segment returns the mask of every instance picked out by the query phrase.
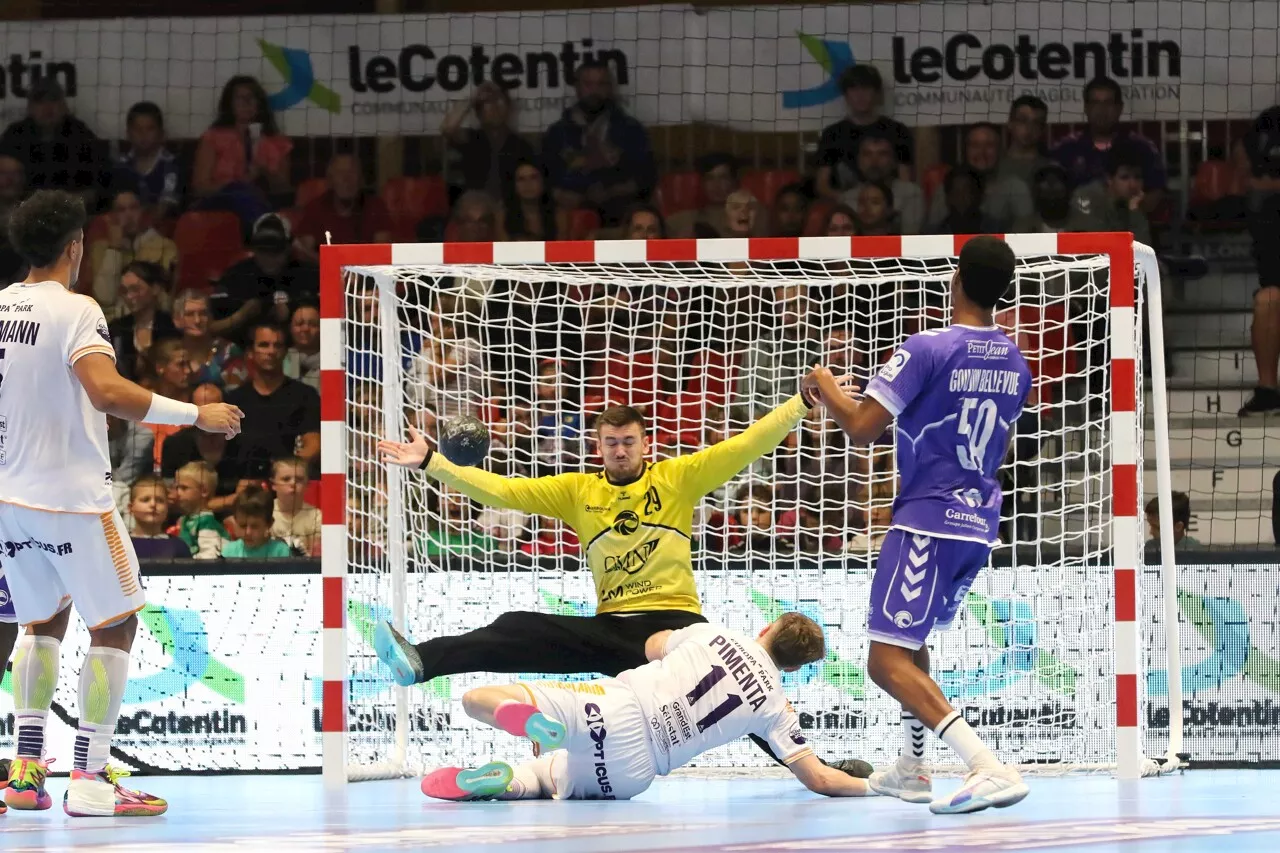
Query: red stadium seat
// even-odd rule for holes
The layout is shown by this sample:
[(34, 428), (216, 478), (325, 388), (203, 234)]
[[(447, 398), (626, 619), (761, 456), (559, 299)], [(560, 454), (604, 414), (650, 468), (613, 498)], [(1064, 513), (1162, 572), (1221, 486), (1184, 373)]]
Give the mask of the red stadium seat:
[(1066, 308), (1064, 302), (1053, 302), (1042, 307), (1025, 305), (1003, 310), (996, 314), (996, 323), (1015, 341), (1027, 362), (1033, 377), (1033, 392), (1028, 405), (1050, 405), (1057, 399), (1058, 389), (1063, 380), (1078, 371), (1078, 362), (1073, 333), (1066, 319)]
[(189, 288), (208, 289), (212, 280), (216, 279), (227, 267), (239, 260), (244, 252), (240, 221), (234, 214), (216, 211), (190, 211), (180, 216), (174, 232), (174, 238), (178, 251), (178, 263), (174, 286), (176, 290)]
[(661, 210), (665, 217), (681, 211), (698, 209), (705, 203), (701, 176), (696, 171), (666, 173), (659, 181), (659, 191)]
[(920, 183), (925, 199), (926, 205), (930, 202), (935, 192), (941, 188), (951, 168), (949, 164), (939, 163), (926, 168), (920, 179)]
[(623, 404), (643, 409), (651, 407), (657, 397), (658, 381), (653, 355), (649, 353), (637, 353), (633, 355), (613, 354), (606, 359), (595, 363), (585, 383), (588, 397), (601, 396), (610, 406)]
[(296, 234), (297, 229), (302, 219), (302, 209), (299, 207), (295, 207), (276, 211), (277, 214), (287, 222), (292, 232)]
[(439, 176), (422, 177), (399, 177), (390, 179), (383, 185), (381, 196), (391, 212), (397, 239), (415, 239), (418, 222), (429, 216), (447, 217), (449, 207), (447, 188), (443, 178)]
[(738, 354), (729, 354), (715, 350), (703, 350), (696, 355), (693, 364), (693, 373), (686, 386), (686, 392), (705, 398), (712, 405), (725, 406), (731, 394), (732, 389), (738, 378)]
[(318, 177), (304, 180), (299, 185), (296, 192), (295, 203), (295, 208), (304, 208), (312, 201), (328, 192), (329, 188), (327, 179)]
[(1194, 177), (1191, 198), (1192, 205), (1199, 206), (1210, 204), (1228, 196), (1240, 194), (1234, 184), (1238, 183), (1235, 172), (1230, 163), (1219, 160), (1205, 160), (1197, 166)]
[(600, 228), (601, 222), (597, 211), (589, 209), (577, 209), (570, 213), (569, 229), (567, 234), (562, 236), (562, 239), (575, 240), (585, 240), (590, 238), (592, 234)]
[(787, 185), (799, 182), (801, 178), (799, 173), (793, 170), (753, 170), (743, 173), (741, 180), (741, 185), (755, 196), (760, 203), (766, 207), (772, 207), (779, 190)]

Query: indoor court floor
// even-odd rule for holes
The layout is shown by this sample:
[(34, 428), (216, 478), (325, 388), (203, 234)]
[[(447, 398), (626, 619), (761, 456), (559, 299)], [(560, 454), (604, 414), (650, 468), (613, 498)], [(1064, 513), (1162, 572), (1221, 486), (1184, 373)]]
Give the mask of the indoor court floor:
[[(156, 777), (129, 779), (143, 789), (170, 799), (170, 813), (158, 819), (68, 819), (59, 806), (42, 814), (12, 811), (0, 818), (0, 851), (26, 853), (89, 850), (105, 853), (239, 853), (246, 851), (471, 851), (502, 849), (503, 853), (619, 853), (623, 851), (695, 851), (699, 853), (766, 853), (770, 851), (995, 851), (1018, 850), (1247, 853), (1280, 850), (1280, 771), (1202, 771), (1123, 784), (1106, 777), (1031, 778), (1032, 796), (1014, 808), (965, 816), (932, 816), (926, 808), (886, 799), (834, 800), (810, 795), (792, 780), (704, 780), (687, 777), (661, 779), (642, 797), (629, 802), (533, 802), (454, 804), (430, 802), (421, 795), (416, 779), (352, 784), (339, 793), (326, 793), (318, 776)], [(52, 779), (49, 789), (60, 802), (66, 779)], [(940, 779), (934, 788), (959, 784), (957, 779)]]

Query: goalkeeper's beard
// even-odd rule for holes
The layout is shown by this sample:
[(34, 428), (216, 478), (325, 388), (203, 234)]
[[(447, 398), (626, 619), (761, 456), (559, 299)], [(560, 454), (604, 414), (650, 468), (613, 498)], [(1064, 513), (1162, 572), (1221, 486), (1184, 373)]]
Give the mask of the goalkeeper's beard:
[(626, 460), (615, 460), (612, 465), (607, 459), (604, 465), (606, 477), (611, 483), (629, 482), (637, 478), (643, 470), (643, 459), (633, 462), (629, 459)]

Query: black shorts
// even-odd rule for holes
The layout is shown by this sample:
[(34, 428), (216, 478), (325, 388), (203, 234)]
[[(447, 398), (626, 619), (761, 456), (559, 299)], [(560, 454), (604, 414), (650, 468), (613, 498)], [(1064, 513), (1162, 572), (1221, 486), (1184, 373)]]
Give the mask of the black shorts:
[(1251, 203), (1248, 218), (1248, 222), (1253, 244), (1253, 253), (1258, 272), (1260, 288), (1280, 287), (1280, 194), (1271, 194), (1255, 200)]

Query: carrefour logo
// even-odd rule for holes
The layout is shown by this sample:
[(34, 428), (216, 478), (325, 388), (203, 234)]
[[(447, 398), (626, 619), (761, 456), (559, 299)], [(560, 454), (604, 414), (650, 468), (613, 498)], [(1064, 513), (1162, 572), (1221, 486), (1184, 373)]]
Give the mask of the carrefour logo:
[(341, 97), (331, 89), (316, 80), (310, 55), (307, 51), (279, 46), (260, 39), (258, 41), (264, 56), (284, 79), (286, 88), (269, 95), (269, 105), (273, 111), (283, 111), (298, 105), (305, 100), (331, 113), (339, 113), (341, 109)]
[(807, 89), (783, 92), (783, 106), (787, 109), (796, 109), (823, 105), (842, 96), (839, 81), (841, 74), (856, 62), (850, 45), (846, 42), (831, 41), (808, 35), (802, 32), (797, 32), (797, 37), (805, 49), (827, 74), (827, 78), (821, 85)]

